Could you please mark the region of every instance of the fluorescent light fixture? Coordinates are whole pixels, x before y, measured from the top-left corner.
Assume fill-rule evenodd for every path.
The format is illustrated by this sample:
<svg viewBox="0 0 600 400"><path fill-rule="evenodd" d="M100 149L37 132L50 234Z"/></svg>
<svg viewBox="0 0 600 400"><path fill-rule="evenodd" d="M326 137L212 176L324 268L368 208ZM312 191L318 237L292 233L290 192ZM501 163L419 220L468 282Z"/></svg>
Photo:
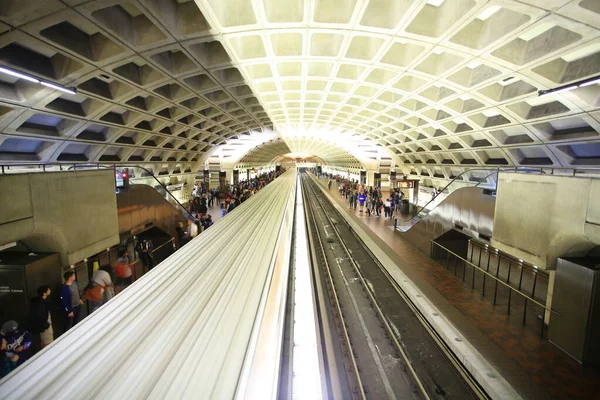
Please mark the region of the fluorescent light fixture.
<svg viewBox="0 0 600 400"><path fill-rule="evenodd" d="M70 94L75 95L76 93L74 90L63 87L52 83L41 81L40 83L45 86Z"/></svg>
<svg viewBox="0 0 600 400"><path fill-rule="evenodd" d="M579 85L579 87L584 87L600 83L600 78L593 80Z"/></svg>
<svg viewBox="0 0 600 400"><path fill-rule="evenodd" d="M40 83L40 81L34 78L24 74L2 67L0 67L0 72L17 77L32 82L36 83Z"/></svg>
<svg viewBox="0 0 600 400"><path fill-rule="evenodd" d="M553 92L551 93L556 94L573 90L574 89L578 88L578 86L569 86L571 87L567 87Z"/></svg>
<svg viewBox="0 0 600 400"><path fill-rule="evenodd" d="M499 6L493 6L488 8L476 17L478 19L484 21L490 17L494 14L499 10L502 8Z"/></svg>
<svg viewBox="0 0 600 400"><path fill-rule="evenodd" d="M0 251L10 248L15 247L17 246L17 242L11 242L1 245L0 246Z"/></svg>
<svg viewBox="0 0 600 400"><path fill-rule="evenodd" d="M428 4L437 7L441 6L444 2L446 0L428 0L427 3Z"/></svg>

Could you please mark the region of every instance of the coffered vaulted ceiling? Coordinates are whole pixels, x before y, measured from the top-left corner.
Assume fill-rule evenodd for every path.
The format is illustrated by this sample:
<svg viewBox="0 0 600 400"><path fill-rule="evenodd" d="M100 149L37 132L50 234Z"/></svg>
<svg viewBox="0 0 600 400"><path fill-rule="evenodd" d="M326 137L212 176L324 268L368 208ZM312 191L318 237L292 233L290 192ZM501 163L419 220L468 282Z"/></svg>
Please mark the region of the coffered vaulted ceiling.
<svg viewBox="0 0 600 400"><path fill-rule="evenodd" d="M289 146L302 130L319 132L316 138L343 148L336 138L340 132L378 150L366 158L393 157L394 163L417 173L433 167L447 171L473 166L594 166L600 162L600 88L598 84L538 98L537 91L600 75L600 7L595 0L523 0L519 1L447 0L198 0L191 2L170 0L110 1L45 0L43 8L35 0L3 0L1 6L0 63L65 85L78 87L79 95L71 96L3 76L0 94L0 155L5 159L33 157L43 161L73 159L154 162L170 168L177 164L194 167L218 147L252 131L258 134L270 126ZM366 157L353 155L363 163Z"/></svg>

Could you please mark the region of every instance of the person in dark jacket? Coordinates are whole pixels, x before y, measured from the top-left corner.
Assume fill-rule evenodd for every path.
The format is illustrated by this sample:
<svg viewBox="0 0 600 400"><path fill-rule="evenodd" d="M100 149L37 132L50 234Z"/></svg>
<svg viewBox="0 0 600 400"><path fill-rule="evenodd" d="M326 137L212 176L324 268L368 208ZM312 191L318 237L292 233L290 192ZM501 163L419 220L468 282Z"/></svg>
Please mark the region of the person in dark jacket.
<svg viewBox="0 0 600 400"><path fill-rule="evenodd" d="M181 248L186 242L184 227L183 223L182 222L178 222L178 224L176 228L175 229L177 235L178 243L179 248Z"/></svg>
<svg viewBox="0 0 600 400"><path fill-rule="evenodd" d="M47 285L43 285L37 288L37 292L38 296L32 300L28 320L28 327L30 332L34 335L39 335L40 339L40 349L42 349L51 343L54 339L53 331L50 313L50 308L47 303L47 299L51 293L51 288Z"/></svg>

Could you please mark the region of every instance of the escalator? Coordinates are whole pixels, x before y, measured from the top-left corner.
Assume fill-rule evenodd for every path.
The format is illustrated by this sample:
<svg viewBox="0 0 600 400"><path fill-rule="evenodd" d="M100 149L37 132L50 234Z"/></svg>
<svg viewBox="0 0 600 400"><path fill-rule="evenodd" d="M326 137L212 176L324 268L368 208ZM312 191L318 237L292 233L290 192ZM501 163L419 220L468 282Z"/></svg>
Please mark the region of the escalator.
<svg viewBox="0 0 600 400"><path fill-rule="evenodd" d="M415 224L424 219L435 209L440 205L455 192L467 188L477 188L481 191L487 194L494 195L495 193L499 170L495 170L491 173L486 169L472 169L462 173L455 177L443 188L436 192L434 196L422 206L416 206L414 211L403 213L397 220L397 229L402 232L406 232L412 228ZM477 184L466 179L467 175L472 175L478 172L483 172L485 175L479 178Z"/></svg>

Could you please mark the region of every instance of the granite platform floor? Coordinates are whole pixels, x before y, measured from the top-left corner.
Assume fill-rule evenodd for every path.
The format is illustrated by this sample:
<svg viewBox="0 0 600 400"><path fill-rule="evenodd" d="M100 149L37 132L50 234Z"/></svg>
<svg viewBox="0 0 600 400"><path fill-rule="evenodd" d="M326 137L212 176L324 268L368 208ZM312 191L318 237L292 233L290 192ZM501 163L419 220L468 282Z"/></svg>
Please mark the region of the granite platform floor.
<svg viewBox="0 0 600 400"><path fill-rule="evenodd" d="M351 217L363 224L367 233L399 267L487 360L512 386L524 399L600 399L600 369L584 367L540 335L541 320L534 330L530 325L535 323L535 317L524 326L518 307L508 316L505 307L493 306L491 299L481 297L481 290L473 289L456 276L451 269L446 269L402 238L402 233L391 229L392 220L382 217L368 217L358 209L350 212ZM329 193L338 203L348 209L348 202L338 193L337 186L333 185ZM319 179L321 186L327 191L327 179Z"/></svg>

